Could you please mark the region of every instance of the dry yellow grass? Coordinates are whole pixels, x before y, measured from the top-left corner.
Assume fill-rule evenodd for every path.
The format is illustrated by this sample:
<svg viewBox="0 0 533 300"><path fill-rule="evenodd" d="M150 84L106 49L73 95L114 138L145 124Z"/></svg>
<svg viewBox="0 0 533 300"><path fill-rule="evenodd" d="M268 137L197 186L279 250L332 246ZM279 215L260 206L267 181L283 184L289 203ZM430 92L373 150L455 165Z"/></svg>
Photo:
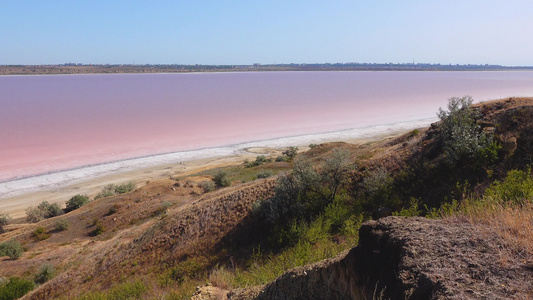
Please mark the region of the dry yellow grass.
<svg viewBox="0 0 533 300"><path fill-rule="evenodd" d="M459 217L464 218L473 225L477 225L488 232L495 233L505 240L509 247L524 257L533 257L533 203L527 202L523 205L507 205L500 203L490 201L486 202L480 201L467 201L457 213L454 217Z"/></svg>

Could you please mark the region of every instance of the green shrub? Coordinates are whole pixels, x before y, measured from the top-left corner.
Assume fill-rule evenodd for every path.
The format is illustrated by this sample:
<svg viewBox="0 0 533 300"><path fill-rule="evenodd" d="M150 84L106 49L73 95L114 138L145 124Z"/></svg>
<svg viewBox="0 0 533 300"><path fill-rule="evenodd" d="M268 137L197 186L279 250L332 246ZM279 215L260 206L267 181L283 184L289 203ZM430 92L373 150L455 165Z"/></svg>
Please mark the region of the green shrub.
<svg viewBox="0 0 533 300"><path fill-rule="evenodd" d="M273 160L263 155L258 155L260 156L257 156L255 161L254 162L250 162L247 160L245 160L245 167L253 167L262 165L266 163L269 163Z"/></svg>
<svg viewBox="0 0 533 300"><path fill-rule="evenodd" d="M4 228L3 227L8 224L9 220L11 220L11 217L9 215L5 214L0 214L0 233L2 233L4 232Z"/></svg>
<svg viewBox="0 0 533 300"><path fill-rule="evenodd" d="M120 206L119 204L115 204L111 206L106 214L106 216L108 216L114 214L119 210Z"/></svg>
<svg viewBox="0 0 533 300"><path fill-rule="evenodd" d="M65 219L60 219L55 222L55 230L60 231L64 231L68 229L69 227L69 222Z"/></svg>
<svg viewBox="0 0 533 300"><path fill-rule="evenodd" d="M136 189L136 184L132 181L116 186L115 191L115 193L120 194L126 193L132 191Z"/></svg>
<svg viewBox="0 0 533 300"><path fill-rule="evenodd" d="M107 184L102 190L102 191L95 196L95 199L97 199L109 197L115 195L115 191L116 187L114 184Z"/></svg>
<svg viewBox="0 0 533 300"><path fill-rule="evenodd" d="M165 277L174 281L180 284L187 278L196 278L202 275L205 271L205 269L208 264L208 259L203 256L199 256L195 257L191 257L185 261L179 263L167 271Z"/></svg>
<svg viewBox="0 0 533 300"><path fill-rule="evenodd" d="M44 240L49 238L50 236L51 235L46 232L46 228L41 226L39 226L34 230L32 234L34 238L38 241Z"/></svg>
<svg viewBox="0 0 533 300"><path fill-rule="evenodd" d="M408 136L407 139L409 140L419 135L419 130L417 129L412 130L411 133L410 131Z"/></svg>
<svg viewBox="0 0 533 300"><path fill-rule="evenodd" d="M34 280L35 283L42 284L51 279L54 277L56 272L54 266L50 264L45 264L41 265L37 274L35 275Z"/></svg>
<svg viewBox="0 0 533 300"><path fill-rule="evenodd" d="M360 186L362 187L361 192L361 203L365 210L370 211L384 206L392 208L396 208L398 203L396 203L398 198L394 193L394 179L388 170L382 167L380 167L369 173L363 180Z"/></svg>
<svg viewBox="0 0 533 300"><path fill-rule="evenodd" d="M29 292L34 289L35 285L32 281L16 277L10 277L8 281L4 283L0 284L0 300L12 300L20 298Z"/></svg>
<svg viewBox="0 0 533 300"><path fill-rule="evenodd" d="M278 162L286 162L290 159L286 156L283 155L281 156L276 157L275 161Z"/></svg>
<svg viewBox="0 0 533 300"><path fill-rule="evenodd" d="M226 187L231 185L231 182L227 176L227 173L221 170L222 171L217 172L214 177L213 180L215 184L219 187Z"/></svg>
<svg viewBox="0 0 533 300"><path fill-rule="evenodd" d="M403 208L398 212L393 212L393 215L396 216L413 217L422 215L422 211L419 206L420 206L420 202L419 200L415 198L411 198L409 203L409 207Z"/></svg>
<svg viewBox="0 0 533 300"><path fill-rule="evenodd" d="M448 111L439 108L438 117L441 119L439 139L442 144L444 153L448 162L454 164L462 159L478 158L487 159L494 159L497 154L492 151L486 151L487 148L497 148L497 144L493 144L492 137L482 131L480 126L475 122L479 115L471 106L473 99L469 96L465 96L461 98L455 97L449 98Z"/></svg>
<svg viewBox="0 0 533 300"><path fill-rule="evenodd" d="M49 209L51 205L50 204L48 201L43 201L36 207L39 209L44 212L47 212Z"/></svg>
<svg viewBox="0 0 533 300"><path fill-rule="evenodd" d="M17 240L11 239L11 240L1 243L0 244L0 256L8 256L13 260L15 260L21 257L24 251L21 245Z"/></svg>
<svg viewBox="0 0 533 300"><path fill-rule="evenodd" d="M87 195L82 195L78 194L69 199L66 203L66 206L65 211L68 212L75 210L81 207L89 202L89 199Z"/></svg>
<svg viewBox="0 0 533 300"><path fill-rule="evenodd" d="M256 157L256 161L254 162L258 165L261 165L268 162L269 160L265 157L267 156L261 155L260 155Z"/></svg>
<svg viewBox="0 0 533 300"><path fill-rule="evenodd" d="M95 200L97 199L104 198L116 195L117 194L121 194L126 193L132 191L136 189L136 185L135 182L131 181L126 183L118 185L110 184L106 185L102 190L102 191L95 196Z"/></svg>
<svg viewBox="0 0 533 300"><path fill-rule="evenodd" d="M37 207L28 207L26 210L26 221L30 223L36 223L44 219L45 215L45 212Z"/></svg>
<svg viewBox="0 0 533 300"><path fill-rule="evenodd" d="M143 299L143 297L149 289L143 281L139 280L134 282L126 282L116 285L112 286L107 292L95 292L87 293L75 299L82 300L128 300Z"/></svg>
<svg viewBox="0 0 533 300"><path fill-rule="evenodd" d="M273 175L272 171L268 170L263 170L259 171L256 175L257 178L267 178Z"/></svg>
<svg viewBox="0 0 533 300"><path fill-rule="evenodd" d="M46 217L49 218L58 216L62 214L63 214L63 210L60 208L59 204L55 203L52 203L48 208Z"/></svg>
<svg viewBox="0 0 533 300"><path fill-rule="evenodd" d="M282 155L287 156L289 160L293 160L296 156L298 152L299 149L296 147L289 147L288 149L282 152Z"/></svg>
<svg viewBox="0 0 533 300"><path fill-rule="evenodd" d="M36 223L46 218L49 218L61 215L63 212L57 203L51 204L47 201L43 201L36 207L30 207L26 209L26 216L27 214L26 220L31 223Z"/></svg>
<svg viewBox="0 0 533 300"><path fill-rule="evenodd" d="M97 236L105 232L105 228L103 224L102 224L98 221L97 223L96 221L95 228L90 232L90 236Z"/></svg>
<svg viewBox="0 0 533 300"><path fill-rule="evenodd" d="M273 228L284 227L280 230L290 230L286 227L297 220L304 220L308 222L315 216L321 213L339 194L344 188L348 181L350 170L353 170L354 165L349 158L349 154L346 150L338 149L334 149L331 156L321 161L320 165L314 167L309 161L303 160L296 160L294 164L292 173L283 175L278 178L275 188L275 195L268 200L261 203L260 211L266 221L274 225Z"/></svg>
<svg viewBox="0 0 533 300"><path fill-rule="evenodd" d="M517 170L513 170L509 171L505 179L501 182L497 180L492 183L485 191L485 197L499 201L515 204L522 204L529 200L533 199L533 177L531 174L531 167L528 167L525 171Z"/></svg>
<svg viewBox="0 0 533 300"><path fill-rule="evenodd" d="M212 181L204 181L200 183L200 187L204 190L205 193L209 192L214 191L216 187L214 182Z"/></svg>
<svg viewBox="0 0 533 300"><path fill-rule="evenodd" d="M325 208L323 216L325 221L327 224L327 228L329 232L333 234L339 232L345 223L348 218L350 217L351 213L348 208L345 204L343 200L337 198Z"/></svg>

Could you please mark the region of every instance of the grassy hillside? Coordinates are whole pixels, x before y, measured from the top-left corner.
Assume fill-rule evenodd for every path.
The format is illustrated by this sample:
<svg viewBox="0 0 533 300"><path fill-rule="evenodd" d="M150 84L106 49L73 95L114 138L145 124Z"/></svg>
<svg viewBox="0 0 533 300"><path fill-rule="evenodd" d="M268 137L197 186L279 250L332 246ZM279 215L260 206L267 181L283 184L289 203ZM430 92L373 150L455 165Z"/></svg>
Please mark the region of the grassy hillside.
<svg viewBox="0 0 533 300"><path fill-rule="evenodd" d="M358 228L364 220L390 215L459 218L497 228L510 246L532 254L531 236L532 210L529 200L533 192L530 163L533 156L533 98L510 98L471 106L467 98L453 98L448 108L438 113L442 121L426 129L418 129L393 138L365 144L332 143L316 145L294 157L275 158L258 157L256 162L205 171L188 177L152 182L132 192L100 198L66 214L49 218L36 223L10 224L0 236L0 242L18 242L24 251L18 259L0 257L0 295L16 284L28 286L28 299L144 299L189 299L196 286L208 283L226 290L267 284L291 268L329 258L358 244ZM216 186L212 180L222 175L226 180ZM65 229L58 228L59 223L68 224Z"/></svg>

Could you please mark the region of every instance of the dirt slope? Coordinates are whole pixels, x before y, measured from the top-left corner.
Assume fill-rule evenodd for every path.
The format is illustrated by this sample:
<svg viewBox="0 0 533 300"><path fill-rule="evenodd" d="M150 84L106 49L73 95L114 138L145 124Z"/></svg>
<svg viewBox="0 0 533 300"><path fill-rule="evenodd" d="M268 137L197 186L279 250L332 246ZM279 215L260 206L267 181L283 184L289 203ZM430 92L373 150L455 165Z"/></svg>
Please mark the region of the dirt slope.
<svg viewBox="0 0 533 300"><path fill-rule="evenodd" d="M360 242L358 246L334 258L288 271L266 287L231 291L227 299L405 299L530 299L533 295L533 283L530 279L533 275L533 257L525 255L520 249L515 249L495 233L458 219L436 220L421 218L387 217L378 221L368 221L360 228ZM201 295L213 290L200 288L195 299L210 299Z"/></svg>

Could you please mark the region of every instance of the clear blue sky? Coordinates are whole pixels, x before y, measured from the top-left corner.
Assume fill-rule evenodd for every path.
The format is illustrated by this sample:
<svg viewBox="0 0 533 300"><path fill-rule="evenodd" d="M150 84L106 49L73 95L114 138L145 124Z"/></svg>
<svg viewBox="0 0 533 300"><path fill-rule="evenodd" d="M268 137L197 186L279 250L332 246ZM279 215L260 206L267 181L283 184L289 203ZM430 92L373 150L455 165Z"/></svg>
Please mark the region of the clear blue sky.
<svg viewBox="0 0 533 300"><path fill-rule="evenodd" d="M47 0L0 0L0 64L60 64L65 62L128 64L134 62L138 64L223 64L345 62L362 62L395 63L414 62L469 64L533 65L533 1L519 0L426 0L394 1L346 0L294 1L288 0L250 1L207 1L201 0L179 1L154 1L73 0L63 1Z"/></svg>

